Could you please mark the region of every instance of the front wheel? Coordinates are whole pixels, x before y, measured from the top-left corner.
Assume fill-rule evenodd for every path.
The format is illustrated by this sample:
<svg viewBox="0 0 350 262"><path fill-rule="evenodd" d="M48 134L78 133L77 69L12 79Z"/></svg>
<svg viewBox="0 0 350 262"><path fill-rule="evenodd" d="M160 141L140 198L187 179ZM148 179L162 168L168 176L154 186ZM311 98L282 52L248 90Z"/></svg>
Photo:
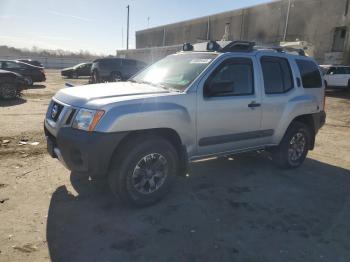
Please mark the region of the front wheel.
<svg viewBox="0 0 350 262"><path fill-rule="evenodd" d="M26 85L31 86L33 85L33 81L31 77L27 76L26 77L25 75L24 80L26 84Z"/></svg>
<svg viewBox="0 0 350 262"><path fill-rule="evenodd" d="M16 98L19 94L19 90L15 84L5 82L0 85L0 98L7 99L12 99Z"/></svg>
<svg viewBox="0 0 350 262"><path fill-rule="evenodd" d="M178 155L173 145L166 140L160 137L138 137L127 144L113 157L109 175L109 182L112 192L120 197L123 202L138 206L145 206L153 204L162 198L170 189L173 180L178 170Z"/></svg>
<svg viewBox="0 0 350 262"><path fill-rule="evenodd" d="M273 160L278 166L282 168L291 169L299 167L304 161L308 153L310 147L311 139L311 133L309 128L304 124L300 122L293 122L287 130L285 135L280 144L273 152Z"/></svg>

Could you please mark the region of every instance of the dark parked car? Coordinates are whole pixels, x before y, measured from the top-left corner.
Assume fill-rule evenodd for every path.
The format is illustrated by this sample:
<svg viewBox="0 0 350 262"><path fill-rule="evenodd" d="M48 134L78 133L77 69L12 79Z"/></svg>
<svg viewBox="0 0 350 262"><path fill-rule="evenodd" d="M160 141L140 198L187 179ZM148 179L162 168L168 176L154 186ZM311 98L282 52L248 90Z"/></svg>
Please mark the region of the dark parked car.
<svg viewBox="0 0 350 262"><path fill-rule="evenodd" d="M116 58L104 58L102 59L98 59L93 62L91 70L92 76L92 82L95 83L105 82L112 81L110 82L118 81L127 80L147 65L143 62L139 61L130 59Z"/></svg>
<svg viewBox="0 0 350 262"><path fill-rule="evenodd" d="M25 85L25 81L23 77L20 74L8 71L2 70L0 68L0 99L12 99L20 95L21 91L23 90Z"/></svg>
<svg viewBox="0 0 350 262"><path fill-rule="evenodd" d="M38 61L29 59L18 59L17 61L23 62L28 64L40 67L44 67L42 63Z"/></svg>
<svg viewBox="0 0 350 262"><path fill-rule="evenodd" d="M92 63L82 63L75 66L67 68L62 69L61 71L61 75L68 78L78 78L81 76L90 76L91 74L91 69Z"/></svg>
<svg viewBox="0 0 350 262"><path fill-rule="evenodd" d="M45 73L43 68L24 63L19 61L5 60L0 60L0 69L1 69L18 73L23 76L25 80L27 85L33 85L34 82L41 82L46 81L46 78Z"/></svg>

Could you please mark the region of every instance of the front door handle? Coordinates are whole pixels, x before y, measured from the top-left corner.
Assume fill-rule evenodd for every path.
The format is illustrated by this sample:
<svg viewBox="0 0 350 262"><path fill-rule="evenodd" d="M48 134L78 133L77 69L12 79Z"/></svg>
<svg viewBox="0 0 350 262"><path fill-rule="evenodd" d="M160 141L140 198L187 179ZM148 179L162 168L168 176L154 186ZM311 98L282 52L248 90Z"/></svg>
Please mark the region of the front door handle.
<svg viewBox="0 0 350 262"><path fill-rule="evenodd" d="M254 108L259 107L262 105L259 103L254 102L256 101L252 101L249 105L248 103L248 107L253 109Z"/></svg>

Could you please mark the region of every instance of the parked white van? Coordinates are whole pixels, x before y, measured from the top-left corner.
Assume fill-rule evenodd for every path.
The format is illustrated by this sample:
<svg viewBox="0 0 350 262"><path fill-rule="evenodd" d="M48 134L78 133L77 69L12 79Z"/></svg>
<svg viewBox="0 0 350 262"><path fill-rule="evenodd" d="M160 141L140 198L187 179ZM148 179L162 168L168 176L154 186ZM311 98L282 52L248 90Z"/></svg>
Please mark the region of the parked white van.
<svg viewBox="0 0 350 262"><path fill-rule="evenodd" d="M324 76L326 87L327 88L345 89L350 90L350 66L346 66L336 65L335 66L331 65L322 65L320 66L324 72Z"/></svg>

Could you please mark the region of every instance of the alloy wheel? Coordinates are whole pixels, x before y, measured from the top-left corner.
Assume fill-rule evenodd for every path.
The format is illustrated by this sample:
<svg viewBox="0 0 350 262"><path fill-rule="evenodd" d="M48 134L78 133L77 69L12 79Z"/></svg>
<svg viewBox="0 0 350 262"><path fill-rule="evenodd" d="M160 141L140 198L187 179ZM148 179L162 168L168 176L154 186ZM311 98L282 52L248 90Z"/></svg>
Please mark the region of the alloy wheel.
<svg viewBox="0 0 350 262"><path fill-rule="evenodd" d="M300 132L299 132L295 134L290 141L288 152L288 156L291 161L293 162L297 162L303 155L305 150L306 144L306 138L304 134Z"/></svg>
<svg viewBox="0 0 350 262"><path fill-rule="evenodd" d="M132 183L137 192L144 194L149 194L153 193L159 189L164 183L168 175L168 162L164 156L158 153L153 153L143 157L137 164L133 170L132 179Z"/></svg>

